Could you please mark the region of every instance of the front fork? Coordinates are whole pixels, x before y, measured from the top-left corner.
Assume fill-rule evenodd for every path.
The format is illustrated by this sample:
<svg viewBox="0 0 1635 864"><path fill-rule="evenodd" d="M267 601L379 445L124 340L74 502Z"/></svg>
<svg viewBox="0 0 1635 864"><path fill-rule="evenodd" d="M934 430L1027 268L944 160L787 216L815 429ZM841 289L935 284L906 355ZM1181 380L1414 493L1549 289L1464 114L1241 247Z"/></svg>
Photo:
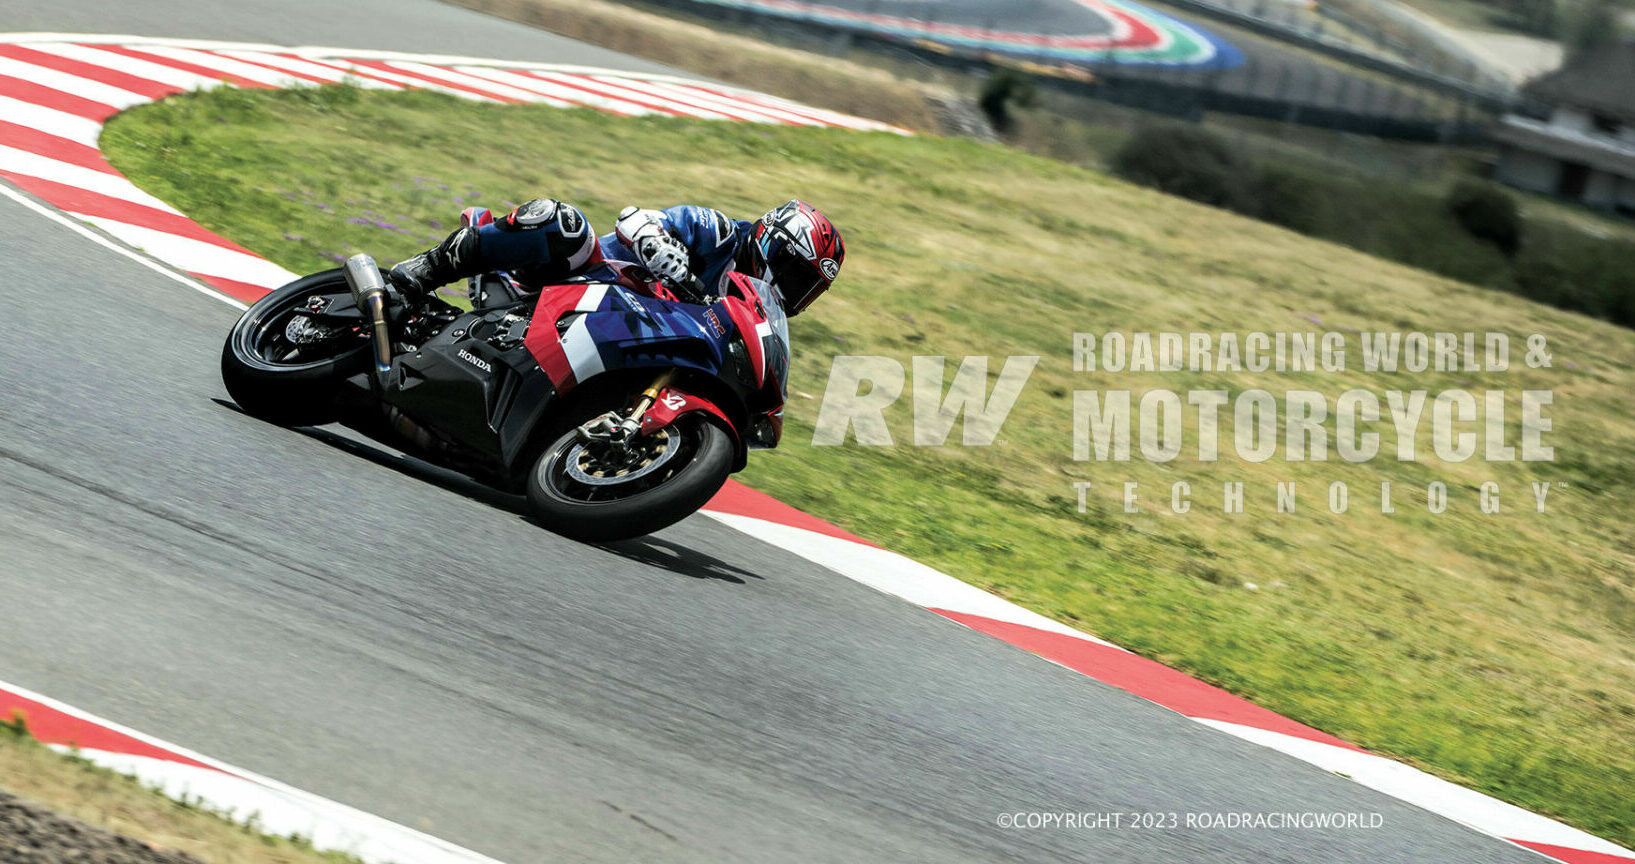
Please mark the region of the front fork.
<svg viewBox="0 0 1635 864"><path fill-rule="evenodd" d="M578 430L581 440L601 442L623 447L627 445L639 430L643 417L657 399L659 393L669 386L676 376L676 369L667 369L641 394L632 410L623 417L616 411L606 413L580 426Z"/></svg>

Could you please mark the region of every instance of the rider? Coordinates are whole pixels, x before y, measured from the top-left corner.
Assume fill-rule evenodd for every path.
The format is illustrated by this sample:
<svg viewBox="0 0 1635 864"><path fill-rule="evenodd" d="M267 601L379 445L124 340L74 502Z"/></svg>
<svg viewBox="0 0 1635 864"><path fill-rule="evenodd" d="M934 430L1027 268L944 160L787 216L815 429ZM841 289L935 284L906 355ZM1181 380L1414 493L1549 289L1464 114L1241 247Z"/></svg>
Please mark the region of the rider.
<svg viewBox="0 0 1635 864"><path fill-rule="evenodd" d="M387 276L398 288L421 295L457 279L502 270L527 290L536 291L574 276L599 276L609 281L622 281L620 270L638 264L660 279L673 298L699 303L723 293L731 270L770 281L780 289L789 316L797 314L831 286L845 257L839 231L820 211L797 198L769 211L756 222L731 219L719 211L696 205L680 205L661 210L627 207L620 213L613 233L596 238L584 213L572 205L543 197L525 203L498 219L479 207L470 212L470 225L459 228L438 245L395 266Z"/></svg>

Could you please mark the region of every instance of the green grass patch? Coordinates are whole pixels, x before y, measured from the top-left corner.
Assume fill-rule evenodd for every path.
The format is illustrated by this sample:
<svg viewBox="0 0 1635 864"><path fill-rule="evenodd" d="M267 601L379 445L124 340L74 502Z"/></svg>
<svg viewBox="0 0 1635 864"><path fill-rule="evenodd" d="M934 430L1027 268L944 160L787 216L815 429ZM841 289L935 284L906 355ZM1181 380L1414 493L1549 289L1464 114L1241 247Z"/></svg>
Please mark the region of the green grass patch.
<svg viewBox="0 0 1635 864"><path fill-rule="evenodd" d="M747 216L796 194L820 204L844 230L850 255L838 288L792 325L796 351L785 447L755 456L743 478L753 486L992 592L1186 670L1287 715L1627 845L1635 843L1635 617L1630 486L1635 474L1635 334L1598 321L1457 282L1002 146L950 140L470 104L428 93L383 94L331 89L272 93L223 90L170 100L115 118L102 143L120 170L208 226L300 273L359 250L401 259L443 236L461 207L549 195L576 202L606 231L620 206L700 202ZM1554 389L1556 463L1239 462L1092 464L1071 459L1072 390L1171 389L1394 389ZM1540 371L1365 374L1354 348L1348 372L1333 374L1090 374L1071 371L1072 331L1301 331L1314 329L1502 331L1548 335L1556 367ZM840 355L1041 355L1043 359L993 447L912 447L910 398L887 413L898 447L811 447L812 428L833 357ZM1542 517L1530 508L1529 480L1569 481ZM1217 491L1230 479L1247 484L1247 514L1222 514ZM1184 517L1167 512L1173 480L1191 480L1199 504ZM1475 488L1488 479L1503 484L1504 512L1478 513ZM1352 485L1352 511L1333 516L1322 503L1331 480ZM1423 490L1432 478L1449 483L1449 512L1428 515ZM1301 511L1276 515L1273 483L1298 483ZM1397 515L1381 515L1373 503L1381 480L1397 485ZM1121 482L1140 482L1143 512L1123 512ZM1072 481L1096 480L1085 513L1077 512Z"/></svg>

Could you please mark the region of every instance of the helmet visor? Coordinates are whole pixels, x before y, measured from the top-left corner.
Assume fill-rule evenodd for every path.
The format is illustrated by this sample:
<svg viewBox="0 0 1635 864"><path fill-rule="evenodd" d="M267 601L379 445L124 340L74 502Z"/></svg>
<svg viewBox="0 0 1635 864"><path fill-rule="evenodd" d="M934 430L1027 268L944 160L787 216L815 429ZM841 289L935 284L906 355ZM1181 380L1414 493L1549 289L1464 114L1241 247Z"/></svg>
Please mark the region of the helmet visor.
<svg viewBox="0 0 1635 864"><path fill-rule="evenodd" d="M811 261L793 250L791 243L775 243L776 247L768 258L768 267L774 282L783 296L790 316L800 312L828 287L829 281Z"/></svg>

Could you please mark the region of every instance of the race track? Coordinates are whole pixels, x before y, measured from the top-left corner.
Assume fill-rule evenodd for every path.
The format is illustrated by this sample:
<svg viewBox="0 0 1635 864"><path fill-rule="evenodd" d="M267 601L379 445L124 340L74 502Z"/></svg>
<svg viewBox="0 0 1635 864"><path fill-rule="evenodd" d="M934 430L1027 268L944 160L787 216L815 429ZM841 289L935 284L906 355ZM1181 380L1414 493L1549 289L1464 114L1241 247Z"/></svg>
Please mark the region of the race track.
<svg viewBox="0 0 1635 864"><path fill-rule="evenodd" d="M1108 20L1087 5L1076 0L1014 0L1000 5L982 0L848 0L835 0L824 5L856 13L897 15L908 18L964 27L1000 28L1014 32L1056 35L1105 34L1112 29Z"/></svg>
<svg viewBox="0 0 1635 864"><path fill-rule="evenodd" d="M267 427L229 407L215 371L222 338L237 311L0 198L0 255L9 266L0 294L0 646L0 677L212 755L507 861L801 861L1532 862L1537 856L1079 676L699 517L649 539L599 549L566 541L525 521L508 501L339 437ZM239 3L231 15L203 0L119 4L66 0L49 5L0 0L4 29L128 33L459 53L664 70L427 0ZM1345 811L1383 814L1383 827L1345 830L1001 830L995 819L1012 811L1255 812Z"/></svg>
<svg viewBox="0 0 1635 864"><path fill-rule="evenodd" d="M1110 62L1165 67L1232 68L1242 63L1242 52L1203 27L1195 26L1148 5L1125 0L1028 0L998 4L969 0L833 0L694 0L700 10L744 10L770 19L871 34L901 41L929 41L956 51L1003 54L1033 60L1082 64Z"/></svg>

